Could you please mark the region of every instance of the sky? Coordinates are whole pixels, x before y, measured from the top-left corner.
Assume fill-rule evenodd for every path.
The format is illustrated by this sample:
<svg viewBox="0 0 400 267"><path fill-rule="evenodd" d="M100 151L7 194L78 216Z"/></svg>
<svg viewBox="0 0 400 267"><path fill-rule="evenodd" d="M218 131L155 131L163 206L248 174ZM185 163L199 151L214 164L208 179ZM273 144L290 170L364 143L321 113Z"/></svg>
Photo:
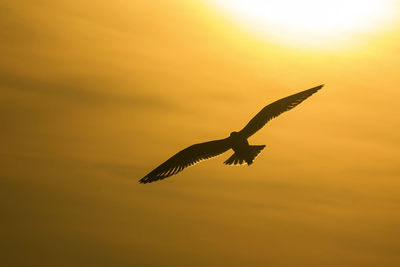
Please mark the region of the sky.
<svg viewBox="0 0 400 267"><path fill-rule="evenodd" d="M364 266L398 266L400 259L400 119L398 71L400 67L400 22L395 19L378 30L347 34L339 45L325 34L307 46L296 37L289 42L265 31L256 31L230 13L205 0L94 1L5 0L0 5L0 89L0 120L1 124L0 153L0 260L3 266ZM178 151L192 144L227 137L233 130L239 130L264 106L275 100L324 83L324 88L297 107L273 120L249 140L250 144L267 146L251 166L232 167L221 164L231 155L232 151L187 169L177 175L159 182L143 185L137 181ZM397 16L400 9L392 9Z"/></svg>

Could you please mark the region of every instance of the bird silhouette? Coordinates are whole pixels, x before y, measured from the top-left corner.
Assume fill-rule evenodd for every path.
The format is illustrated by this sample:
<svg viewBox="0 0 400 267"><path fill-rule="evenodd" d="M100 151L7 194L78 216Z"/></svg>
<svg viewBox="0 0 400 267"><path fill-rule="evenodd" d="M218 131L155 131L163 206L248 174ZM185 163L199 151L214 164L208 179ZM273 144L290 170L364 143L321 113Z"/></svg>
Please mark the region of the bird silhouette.
<svg viewBox="0 0 400 267"><path fill-rule="evenodd" d="M258 154L265 148L265 145L249 145L247 139L263 127L269 121L286 111L290 110L321 89L324 85L319 86L285 97L266 106L256 115L248 123L240 132L232 132L228 138L206 142L192 145L184 149L173 156L138 181L141 183L148 183L163 179L178 173L185 168L193 165L201 161L221 154L232 148L234 154L223 163L229 165L234 165L246 163L250 165Z"/></svg>

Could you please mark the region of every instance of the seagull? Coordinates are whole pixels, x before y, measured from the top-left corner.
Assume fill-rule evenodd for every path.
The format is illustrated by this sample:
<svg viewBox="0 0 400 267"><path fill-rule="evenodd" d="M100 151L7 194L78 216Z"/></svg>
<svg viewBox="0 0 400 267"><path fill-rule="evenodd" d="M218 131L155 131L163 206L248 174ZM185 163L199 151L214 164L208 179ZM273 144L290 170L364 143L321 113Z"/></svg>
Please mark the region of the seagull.
<svg viewBox="0 0 400 267"><path fill-rule="evenodd" d="M263 127L268 122L282 113L295 107L322 88L324 84L312 88L289 96L276 101L264 107L259 113L255 115L243 129L238 132L234 131L226 138L192 145L184 149L173 156L145 176L138 181L141 183L146 184L166 178L181 172L182 170L199 162L219 155L230 149L234 150L234 154L223 163L229 165L246 164L251 165L256 157L265 147L265 145L249 145L247 139Z"/></svg>

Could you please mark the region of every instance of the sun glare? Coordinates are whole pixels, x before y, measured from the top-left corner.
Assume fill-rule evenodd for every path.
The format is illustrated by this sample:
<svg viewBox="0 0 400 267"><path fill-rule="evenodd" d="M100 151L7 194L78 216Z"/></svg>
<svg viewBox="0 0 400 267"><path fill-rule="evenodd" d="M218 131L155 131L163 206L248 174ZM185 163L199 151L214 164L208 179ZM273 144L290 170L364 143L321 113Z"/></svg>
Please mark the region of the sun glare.
<svg viewBox="0 0 400 267"><path fill-rule="evenodd" d="M359 34L369 33L379 31L388 26L388 22L394 17L392 13L395 8L393 0L289 0L209 0L218 7L230 13L240 21L242 25L262 34L268 38L295 45L319 46L336 45L352 39Z"/></svg>

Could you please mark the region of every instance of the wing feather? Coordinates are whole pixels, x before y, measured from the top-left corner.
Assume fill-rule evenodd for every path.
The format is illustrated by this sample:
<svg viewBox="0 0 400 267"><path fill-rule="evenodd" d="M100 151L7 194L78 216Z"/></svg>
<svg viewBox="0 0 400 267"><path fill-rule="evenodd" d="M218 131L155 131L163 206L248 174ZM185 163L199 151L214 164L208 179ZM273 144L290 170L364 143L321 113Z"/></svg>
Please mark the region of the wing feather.
<svg viewBox="0 0 400 267"><path fill-rule="evenodd" d="M267 122L283 113L284 112L289 110L293 108L302 102L323 87L322 85L303 91L281 99L272 103L272 104L268 105L261 110L256 116L252 118L249 122L240 132L246 139L255 133L264 126Z"/></svg>
<svg viewBox="0 0 400 267"><path fill-rule="evenodd" d="M228 138L224 139L206 142L193 145L179 152L163 163L148 174L138 181L141 183L148 183L166 178L173 175L178 173L187 167L194 165L199 162L206 159L216 156L223 153L231 148L231 143Z"/></svg>

